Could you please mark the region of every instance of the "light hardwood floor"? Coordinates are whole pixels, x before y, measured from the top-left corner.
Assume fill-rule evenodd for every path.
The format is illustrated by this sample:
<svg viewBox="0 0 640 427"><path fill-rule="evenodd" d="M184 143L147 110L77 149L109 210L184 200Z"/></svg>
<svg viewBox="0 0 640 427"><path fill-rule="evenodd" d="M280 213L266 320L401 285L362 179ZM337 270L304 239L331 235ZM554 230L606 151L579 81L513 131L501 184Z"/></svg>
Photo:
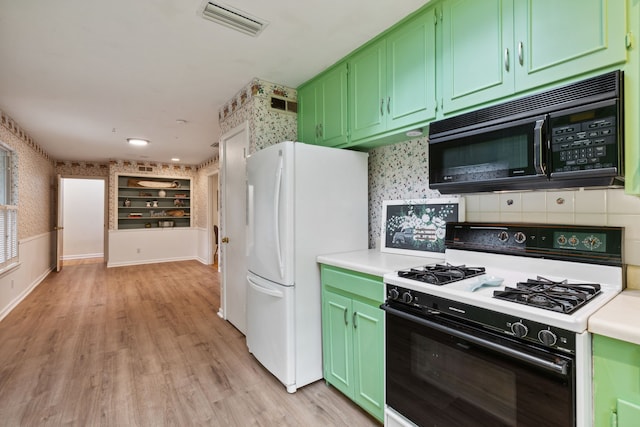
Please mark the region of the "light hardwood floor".
<svg viewBox="0 0 640 427"><path fill-rule="evenodd" d="M195 261L187 261L107 269L101 262L67 266L59 273L53 273L0 323L0 426L187 426L192 425L237 426L374 426L379 424L333 388L320 381L302 388L292 395L248 353L244 336L231 325L216 315L219 307L219 277L216 271Z"/></svg>

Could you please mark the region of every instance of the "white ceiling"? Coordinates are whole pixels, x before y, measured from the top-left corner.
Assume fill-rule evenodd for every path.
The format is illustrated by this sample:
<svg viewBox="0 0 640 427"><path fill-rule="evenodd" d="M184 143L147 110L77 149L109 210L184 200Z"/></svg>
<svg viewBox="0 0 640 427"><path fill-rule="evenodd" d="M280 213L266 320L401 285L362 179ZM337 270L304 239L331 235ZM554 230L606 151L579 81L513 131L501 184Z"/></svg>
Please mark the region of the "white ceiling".
<svg viewBox="0 0 640 427"><path fill-rule="evenodd" d="M167 162L178 156L183 164L199 164L215 154L211 145L219 140L218 109L255 77L290 87L296 87L424 4L427 0L270 0L223 0L219 2L270 22L268 26L256 39L204 19L197 14L203 0L0 0L0 109L13 118L55 160L96 161L115 159ZM153 142L147 147L128 147L126 137L148 138Z"/></svg>

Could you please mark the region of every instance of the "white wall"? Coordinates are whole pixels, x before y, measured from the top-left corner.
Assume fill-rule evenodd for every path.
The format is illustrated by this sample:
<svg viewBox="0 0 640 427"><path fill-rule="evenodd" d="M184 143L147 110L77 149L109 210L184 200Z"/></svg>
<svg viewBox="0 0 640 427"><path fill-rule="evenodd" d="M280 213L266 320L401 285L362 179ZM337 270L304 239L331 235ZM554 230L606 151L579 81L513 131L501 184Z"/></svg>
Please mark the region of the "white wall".
<svg viewBox="0 0 640 427"><path fill-rule="evenodd" d="M62 182L64 202L63 221L64 228L63 233L63 259L73 259L97 257L104 257L104 230L105 208L105 182L101 179L91 179L63 178Z"/></svg>
<svg viewBox="0 0 640 427"><path fill-rule="evenodd" d="M0 320L10 313L51 271L51 256L50 251L52 240L52 233L46 233L24 239L19 240L19 253L20 265L16 268L0 276Z"/></svg>
<svg viewBox="0 0 640 427"><path fill-rule="evenodd" d="M170 228L161 228L121 230L109 230L109 254L107 266L111 267L177 261L201 259L198 255L199 243L199 229L188 227L174 227Z"/></svg>

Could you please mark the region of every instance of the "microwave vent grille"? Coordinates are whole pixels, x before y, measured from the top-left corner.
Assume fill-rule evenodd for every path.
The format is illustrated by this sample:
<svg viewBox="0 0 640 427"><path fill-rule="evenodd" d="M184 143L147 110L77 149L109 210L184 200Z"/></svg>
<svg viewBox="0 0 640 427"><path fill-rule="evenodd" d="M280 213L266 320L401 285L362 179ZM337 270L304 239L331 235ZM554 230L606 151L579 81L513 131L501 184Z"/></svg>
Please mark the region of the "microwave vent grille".
<svg viewBox="0 0 640 427"><path fill-rule="evenodd" d="M550 90L481 109L450 118L431 123L429 127L430 139L454 134L462 128L469 130L499 123L503 121L543 114L553 110L569 108L597 101L619 97L621 92L622 78L622 71L614 71L609 73Z"/></svg>

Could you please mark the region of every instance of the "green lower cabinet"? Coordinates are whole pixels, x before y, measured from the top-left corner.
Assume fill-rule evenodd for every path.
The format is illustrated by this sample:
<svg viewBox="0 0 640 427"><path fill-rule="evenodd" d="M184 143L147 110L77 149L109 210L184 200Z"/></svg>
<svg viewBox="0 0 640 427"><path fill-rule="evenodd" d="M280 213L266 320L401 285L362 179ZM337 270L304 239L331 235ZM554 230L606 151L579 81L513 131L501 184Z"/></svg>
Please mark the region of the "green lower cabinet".
<svg viewBox="0 0 640 427"><path fill-rule="evenodd" d="M383 300L384 286L381 278L351 271L322 265L323 359L325 380L379 420L383 422L384 410L384 313L379 307Z"/></svg>
<svg viewBox="0 0 640 427"><path fill-rule="evenodd" d="M593 341L594 427L636 427L640 425L640 346L630 343L594 334Z"/></svg>

